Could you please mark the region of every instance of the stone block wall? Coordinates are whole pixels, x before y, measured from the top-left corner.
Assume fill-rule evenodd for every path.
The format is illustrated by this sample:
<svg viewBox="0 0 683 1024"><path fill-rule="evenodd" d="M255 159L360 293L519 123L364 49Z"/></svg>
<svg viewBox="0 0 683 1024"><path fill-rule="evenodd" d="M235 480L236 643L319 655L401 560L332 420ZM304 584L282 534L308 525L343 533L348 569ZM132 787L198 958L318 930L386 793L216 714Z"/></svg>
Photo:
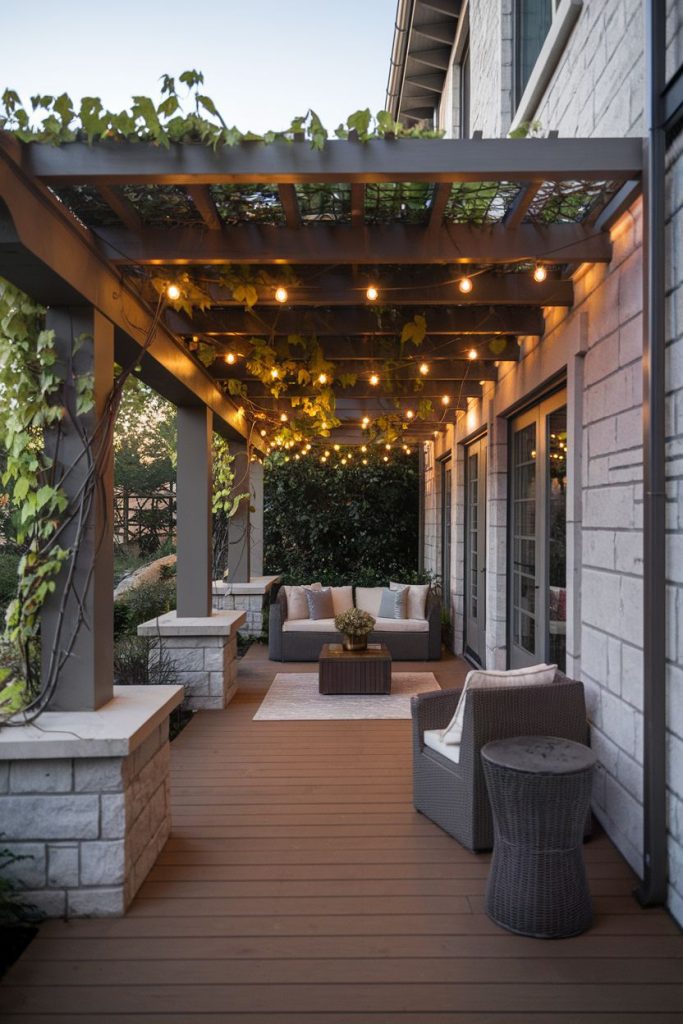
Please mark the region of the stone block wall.
<svg viewBox="0 0 683 1024"><path fill-rule="evenodd" d="M0 847L27 859L16 862L4 872L19 883L24 901L35 906L48 917L118 916L124 912L152 866L170 834L169 765L168 717L163 720L139 747L126 757L83 757L0 761Z"/></svg>
<svg viewBox="0 0 683 1024"><path fill-rule="evenodd" d="M224 593L218 593L214 587L213 602L213 607L218 610L237 610L245 612L246 618L244 624L238 629L241 634L251 636L262 636L264 629L263 613L267 605L267 595L251 595Z"/></svg>
<svg viewBox="0 0 683 1024"><path fill-rule="evenodd" d="M198 637L194 636L163 637L159 644L151 648L149 657L151 664L160 657L160 652L174 663L177 671L176 682L184 687L185 692L184 705L191 710L221 709L227 706L237 690L237 642L235 634L227 637L219 636Z"/></svg>

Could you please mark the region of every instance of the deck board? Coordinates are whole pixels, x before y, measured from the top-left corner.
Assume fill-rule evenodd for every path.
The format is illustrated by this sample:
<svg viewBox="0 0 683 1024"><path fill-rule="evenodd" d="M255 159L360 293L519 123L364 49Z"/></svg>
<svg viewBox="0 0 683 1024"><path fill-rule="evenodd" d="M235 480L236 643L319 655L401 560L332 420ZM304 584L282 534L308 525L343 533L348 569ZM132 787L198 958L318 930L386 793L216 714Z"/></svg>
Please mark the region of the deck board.
<svg viewBox="0 0 683 1024"><path fill-rule="evenodd" d="M494 925L482 910L489 855L471 855L411 807L410 723L406 721L252 722L253 716L276 671L310 671L311 666L269 664L263 648L253 648L240 664L240 692L227 711L200 713L172 745L173 834L125 918L47 923L0 987L0 1018L25 1024L159 1024L168 1020L186 1024L455 1024L578 1024L680 1020L683 1013L683 936L664 910L642 910L633 899L634 874L599 829L584 851L596 912L595 926L585 935L559 942L542 942L509 934ZM467 667L454 658L408 669L434 671L443 686L460 685Z"/></svg>

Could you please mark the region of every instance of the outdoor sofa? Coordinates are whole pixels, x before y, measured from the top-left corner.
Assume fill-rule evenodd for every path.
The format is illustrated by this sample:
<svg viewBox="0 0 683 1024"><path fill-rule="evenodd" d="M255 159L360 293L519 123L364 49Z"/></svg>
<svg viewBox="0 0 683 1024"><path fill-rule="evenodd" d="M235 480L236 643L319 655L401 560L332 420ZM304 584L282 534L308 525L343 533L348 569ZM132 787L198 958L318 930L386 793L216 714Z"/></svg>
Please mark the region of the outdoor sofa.
<svg viewBox="0 0 683 1024"><path fill-rule="evenodd" d="M441 658L441 601L429 586L415 587L409 598L408 614L414 613L408 618L380 618L378 612L383 588L365 588L348 586L331 588L336 615L350 607L358 607L371 613L377 619L375 628L368 638L370 643L384 642L389 650L393 660L417 661L434 660ZM269 622L269 658L276 661L317 661L324 643L341 643L342 637L335 627L334 618L314 619L300 616L301 606L300 595L292 593L295 588L282 586L270 607Z"/></svg>

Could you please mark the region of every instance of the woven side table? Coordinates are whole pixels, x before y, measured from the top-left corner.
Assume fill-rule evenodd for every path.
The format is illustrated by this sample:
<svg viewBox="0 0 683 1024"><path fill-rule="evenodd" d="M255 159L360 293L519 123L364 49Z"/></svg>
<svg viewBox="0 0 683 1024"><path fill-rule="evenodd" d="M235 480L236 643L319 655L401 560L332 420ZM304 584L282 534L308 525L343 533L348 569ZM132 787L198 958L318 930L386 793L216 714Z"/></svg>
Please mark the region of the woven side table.
<svg viewBox="0 0 683 1024"><path fill-rule="evenodd" d="M589 748L573 741L552 737L518 737L486 743L481 753L494 822L494 849L486 893L486 911L493 921L512 932L535 937L556 938L580 934L592 923L592 909L582 852L583 833L590 802L592 774L596 758Z"/></svg>

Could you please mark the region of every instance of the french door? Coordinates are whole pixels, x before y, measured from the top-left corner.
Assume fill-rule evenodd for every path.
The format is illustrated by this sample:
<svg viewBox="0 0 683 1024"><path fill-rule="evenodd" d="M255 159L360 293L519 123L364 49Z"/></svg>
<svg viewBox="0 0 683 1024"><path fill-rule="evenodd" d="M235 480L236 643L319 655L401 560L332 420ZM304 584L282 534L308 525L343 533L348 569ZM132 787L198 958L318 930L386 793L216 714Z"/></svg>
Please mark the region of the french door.
<svg viewBox="0 0 683 1024"><path fill-rule="evenodd" d="M450 607L451 567L451 540L452 530L451 523L452 501L452 469L450 457L440 462L441 482L441 570L443 602L446 607Z"/></svg>
<svg viewBox="0 0 683 1024"><path fill-rule="evenodd" d="M564 671L566 660L566 496L567 432L566 391L561 391L517 418L511 423L510 524L509 570L510 600L509 664L512 669L542 662L555 663Z"/></svg>
<svg viewBox="0 0 683 1024"><path fill-rule="evenodd" d="M487 453L486 438L484 437L465 447L465 652L480 664L484 664L486 619L485 606L486 576L486 457Z"/></svg>

